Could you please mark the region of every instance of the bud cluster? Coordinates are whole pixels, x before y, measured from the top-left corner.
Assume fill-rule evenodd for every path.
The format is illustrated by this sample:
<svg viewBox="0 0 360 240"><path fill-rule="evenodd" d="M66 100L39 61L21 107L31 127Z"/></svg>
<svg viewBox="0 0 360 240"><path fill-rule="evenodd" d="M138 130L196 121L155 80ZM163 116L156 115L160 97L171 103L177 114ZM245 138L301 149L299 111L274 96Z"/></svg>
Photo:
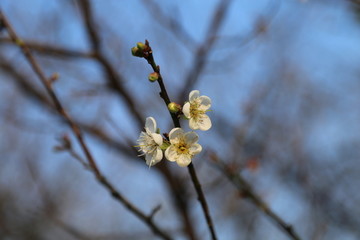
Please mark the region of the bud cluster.
<svg viewBox="0 0 360 240"><path fill-rule="evenodd" d="M140 58L145 57L147 56L150 49L150 47L148 45L141 42L138 42L136 46L132 48L131 47L131 52L133 56L140 57Z"/></svg>

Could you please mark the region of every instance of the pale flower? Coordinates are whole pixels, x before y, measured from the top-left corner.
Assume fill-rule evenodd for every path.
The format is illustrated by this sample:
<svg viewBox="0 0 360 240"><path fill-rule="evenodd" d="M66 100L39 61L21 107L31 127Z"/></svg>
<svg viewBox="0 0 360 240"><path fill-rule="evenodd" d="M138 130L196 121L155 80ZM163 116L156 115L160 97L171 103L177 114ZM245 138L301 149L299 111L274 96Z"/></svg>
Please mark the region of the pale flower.
<svg viewBox="0 0 360 240"><path fill-rule="evenodd" d="M160 147L163 143L163 139L161 135L157 133L156 134L157 127L155 119L152 117L148 117L146 120L145 128L145 132L142 131L139 137L138 142L139 143L138 147L140 148L139 151L143 153L139 156L141 156L145 155L146 164L150 167L161 161L163 157L163 153Z"/></svg>
<svg viewBox="0 0 360 240"><path fill-rule="evenodd" d="M179 166L184 167L188 166L191 163L193 156L201 152L202 148L200 144L197 143L198 139L198 135L194 132L189 132L185 133L181 128L175 128L170 131L169 136L170 141L171 145L167 148L165 152L165 156L169 161L176 162Z"/></svg>
<svg viewBox="0 0 360 240"><path fill-rule="evenodd" d="M211 128L212 124L210 119L206 114L206 113L211 106L211 100L209 97L205 96L198 96L200 95L198 90L194 90L190 92L189 97L189 102L186 102L183 107L183 112L185 116L189 119L189 127L194 130L201 129L199 130L205 131Z"/></svg>

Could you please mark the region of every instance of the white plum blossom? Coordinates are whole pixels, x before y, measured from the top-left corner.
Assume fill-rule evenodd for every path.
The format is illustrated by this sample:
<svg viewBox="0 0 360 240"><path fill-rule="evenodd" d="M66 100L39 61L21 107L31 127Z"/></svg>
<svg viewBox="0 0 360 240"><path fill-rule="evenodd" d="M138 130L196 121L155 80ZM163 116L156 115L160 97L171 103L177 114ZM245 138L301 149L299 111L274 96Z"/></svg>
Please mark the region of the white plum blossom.
<svg viewBox="0 0 360 240"><path fill-rule="evenodd" d="M200 96L200 94L198 90L194 90L190 92L189 97L189 102L186 102L183 107L183 112L185 116L189 119L189 127L194 130L201 129L199 130L205 131L210 129L212 125L210 118L206 115L206 113L211 106L211 100L209 97L205 96Z"/></svg>
<svg viewBox="0 0 360 240"><path fill-rule="evenodd" d="M189 132L185 133L181 128L175 128L170 131L169 136L170 143L171 145L167 148L165 152L165 156L169 161L176 162L179 166L184 167L188 166L191 163L193 156L201 152L202 148L200 144L197 143L199 136L194 132Z"/></svg>
<svg viewBox="0 0 360 240"><path fill-rule="evenodd" d="M157 133L156 134L157 127L156 120L152 117L148 117L147 119L146 117L145 131L146 132L142 131L139 137L138 142L139 143L138 147L140 148L139 151L143 153L139 156L141 156L145 155L146 164L150 167L161 161L163 157L163 153L160 147L163 143L163 139L161 135Z"/></svg>

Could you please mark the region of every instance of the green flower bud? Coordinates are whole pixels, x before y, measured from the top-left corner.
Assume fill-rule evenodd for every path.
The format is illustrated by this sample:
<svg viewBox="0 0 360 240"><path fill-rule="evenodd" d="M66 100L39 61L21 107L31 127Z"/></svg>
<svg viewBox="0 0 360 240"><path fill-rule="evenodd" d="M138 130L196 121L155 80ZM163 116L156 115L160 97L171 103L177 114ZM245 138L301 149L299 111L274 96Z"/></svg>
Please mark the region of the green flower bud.
<svg viewBox="0 0 360 240"><path fill-rule="evenodd" d="M154 73L150 73L148 76L148 80L151 82L154 82L158 80L159 78L159 74L156 72L152 72Z"/></svg>
<svg viewBox="0 0 360 240"><path fill-rule="evenodd" d="M140 42L137 43L137 48L142 51L147 47L144 43Z"/></svg>
<svg viewBox="0 0 360 240"><path fill-rule="evenodd" d="M174 102L172 102L168 104L168 108L171 113L176 113L180 112L182 108L180 107L182 106Z"/></svg>
<svg viewBox="0 0 360 240"><path fill-rule="evenodd" d="M132 49L131 47L131 52L133 56L139 57L143 57L143 53L142 50L141 50L137 47L133 47Z"/></svg>
<svg viewBox="0 0 360 240"><path fill-rule="evenodd" d="M131 48L132 55L135 56L136 56L137 53L139 49L136 47L132 47L134 48Z"/></svg>

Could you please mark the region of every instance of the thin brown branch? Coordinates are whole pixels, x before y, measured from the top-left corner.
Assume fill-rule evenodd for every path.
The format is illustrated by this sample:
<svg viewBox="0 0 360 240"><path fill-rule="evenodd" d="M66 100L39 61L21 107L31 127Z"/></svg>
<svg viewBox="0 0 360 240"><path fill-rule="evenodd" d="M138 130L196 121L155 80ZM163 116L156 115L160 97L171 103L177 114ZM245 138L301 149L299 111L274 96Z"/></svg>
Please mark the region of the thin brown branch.
<svg viewBox="0 0 360 240"><path fill-rule="evenodd" d="M242 195L251 201L258 209L264 213L276 223L291 239L295 240L299 240L301 239L292 226L286 223L282 218L272 211L268 205L257 195L250 184L236 171L232 168L226 165L216 154L211 154L211 158L215 164L216 168L222 172L239 191Z"/></svg>
<svg viewBox="0 0 360 240"><path fill-rule="evenodd" d="M167 179L167 181L169 184L170 188L173 193L175 197L174 199L178 210L181 215L182 215L184 223L187 233L191 240L195 240L196 238L194 230L189 216L188 209L188 205L187 200L183 197L184 187L182 183L177 179L171 175L166 165L162 165L161 171ZM148 46L149 50L147 58L148 63L152 66L153 70L159 74L158 82L160 86L161 91L160 96L164 101L167 106L171 102L166 90L160 71L160 67L156 65L155 60L154 60L150 46ZM180 127L180 123L177 115L172 113L169 111L173 121L174 125ZM147 40L146 42L147 46L148 44Z"/></svg>
<svg viewBox="0 0 360 240"><path fill-rule="evenodd" d="M200 183L197 176L194 166L193 166L192 161L188 166L188 170L195 189L198 195L198 199L200 203L207 223L212 239L216 240L217 238L215 230L208 206L207 202ZM160 71L160 67L156 63L153 56L151 47L146 39L145 43L146 47L146 51L144 51L144 57L152 67L153 71L158 73L159 77L157 81L158 81L161 90L160 95L163 99L166 106L171 102L169 97L162 77ZM169 111L170 114L173 120L174 127L181 127L178 116L174 114Z"/></svg>
<svg viewBox="0 0 360 240"><path fill-rule="evenodd" d="M47 78L24 41L19 38L10 24L6 18L0 10L0 18L4 25L10 37L21 49L25 57L38 77L42 84L45 88L50 97L53 102L58 114L62 116L68 124L74 134L84 153L86 157L88 163L91 170L94 174L98 182L100 182L110 193L114 198L120 202L131 212L148 225L155 234L164 239L168 240L172 239L164 232L153 222L151 217L144 214L129 201L113 187L109 181L102 175L87 145L86 144L81 131L79 127L72 119L67 113L52 87L52 85L48 78Z"/></svg>
<svg viewBox="0 0 360 240"><path fill-rule="evenodd" d="M24 40L27 44L28 48L39 53L44 54L51 55L56 57L60 57L81 58L94 58L94 54L92 53L85 52L76 50L68 49L57 46L50 45L45 43L34 42L30 42L26 40ZM14 42L9 38L0 38L0 43L3 44L14 44Z"/></svg>

